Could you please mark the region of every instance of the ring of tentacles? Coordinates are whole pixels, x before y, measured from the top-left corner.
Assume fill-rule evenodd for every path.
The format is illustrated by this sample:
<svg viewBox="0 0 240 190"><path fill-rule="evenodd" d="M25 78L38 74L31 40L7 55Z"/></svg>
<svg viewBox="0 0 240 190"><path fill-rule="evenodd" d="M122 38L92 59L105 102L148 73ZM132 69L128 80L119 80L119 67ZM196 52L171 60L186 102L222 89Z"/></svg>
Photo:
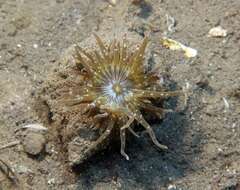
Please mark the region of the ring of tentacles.
<svg viewBox="0 0 240 190"><path fill-rule="evenodd" d="M113 127L117 127L120 131L121 149L121 154L129 161L129 156L125 153L126 139L126 130L129 130L134 136L138 136L131 127L131 125L135 120L144 127L154 144L161 149L166 149L168 147L159 143L152 128L142 115L142 110L155 113L156 115L161 116L166 110L154 105L154 101L157 100L179 95L182 91L173 91L167 92L164 88L159 86L159 78L154 70L150 71L146 71L144 64L144 55L149 39L145 38L141 44L134 49L128 47L128 41L124 38L122 42L114 40L107 44L102 41L99 37L95 35L99 50L87 51L79 46L75 46L75 55L74 57L78 66L81 70L82 75L84 75L85 81L84 85L79 86L78 94L75 94L74 105L85 103L87 105L82 114L89 112L92 109L98 109L98 113L93 117L97 121L104 119L108 119L112 124L108 126L103 135L109 135Z"/></svg>

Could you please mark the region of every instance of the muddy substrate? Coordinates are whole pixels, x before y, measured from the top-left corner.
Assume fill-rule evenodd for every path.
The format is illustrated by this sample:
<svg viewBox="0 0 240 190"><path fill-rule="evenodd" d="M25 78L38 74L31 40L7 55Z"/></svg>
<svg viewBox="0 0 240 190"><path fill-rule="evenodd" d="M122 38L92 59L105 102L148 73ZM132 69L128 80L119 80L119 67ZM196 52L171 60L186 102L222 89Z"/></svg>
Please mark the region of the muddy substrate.
<svg viewBox="0 0 240 190"><path fill-rule="evenodd" d="M118 146L109 150L104 151L80 167L76 168L72 171L59 156L59 150L51 143L46 144L46 153L36 157L31 157L23 151L20 145L0 151L0 158L7 162L16 172L22 186L26 189L126 189L184 189L201 190L210 189L217 190L238 189L240 181L240 152L239 148L240 140L240 101L239 97L240 81L239 53L240 41L240 1L236 0L223 1L219 0L212 1L188 0L181 1L173 0L166 1L152 0L132 3L125 0L117 1L116 5L110 5L108 1L98 0L71 0L67 1L59 0L13 1L0 1L0 130L0 145L16 140L15 130L27 124L41 122L34 112L32 100L52 72L59 67L59 61L69 47L78 42L84 47L94 43L93 32L97 34L107 41L126 33L132 43L138 43L146 35L152 39L147 51L148 65L158 64L162 65L159 73L166 77L167 86L174 89L176 85L182 87L187 86L191 93L186 109L167 114L163 120L154 126L158 139L169 147L170 152L158 152L152 145L147 135L143 133L140 139L132 139L127 144L127 151L131 159L127 161L120 156ZM197 57L189 59L184 56L182 52L168 50L160 45L160 40L166 36L198 50ZM208 30L219 25L227 30L228 36L218 38L208 37ZM10 189L9 183L4 174L0 173L0 189ZM174 105L175 101L168 101L165 106L170 107Z"/></svg>

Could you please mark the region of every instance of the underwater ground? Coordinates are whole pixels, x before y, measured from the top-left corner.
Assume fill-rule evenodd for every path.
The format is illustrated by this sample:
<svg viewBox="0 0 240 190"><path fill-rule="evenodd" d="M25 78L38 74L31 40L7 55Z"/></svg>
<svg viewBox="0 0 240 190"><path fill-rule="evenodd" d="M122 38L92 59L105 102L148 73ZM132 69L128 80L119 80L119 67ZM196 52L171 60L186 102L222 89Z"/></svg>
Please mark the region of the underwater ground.
<svg viewBox="0 0 240 190"><path fill-rule="evenodd" d="M63 190L98 190L127 189L135 190L236 190L240 189L240 0L141 0L27 0L0 0L0 160L4 161L15 173L20 185L14 187L10 182L13 178L7 179L6 172L0 171L0 190L16 189ZM128 141L126 150L131 159L127 161L120 155L118 145L98 155L80 167L70 170L50 145L45 141L46 153L36 156L29 156L18 142L18 136L16 130L28 124L42 122L34 115L32 97L37 93L39 88L58 66L59 60L66 55L66 50L74 44L80 44L84 46L94 41L94 32L105 40L121 39L124 33L133 44L140 43L144 36L149 36L151 42L147 48L146 61L149 65L159 64L160 68L159 74L166 77L166 85L171 89L185 87L188 91L188 97L187 106L179 109L175 100L168 100L165 106L176 110L167 114L162 120L154 124L154 129L160 142L168 146L171 151L165 152L159 152L152 144L147 135L143 133L141 139L133 139ZM197 50L197 55L191 58L187 57L180 51L173 51L163 46L160 42L165 36ZM214 35L209 34L210 29L217 27L227 33ZM16 142L13 146L3 148L7 143ZM34 140L25 143L34 144Z"/></svg>

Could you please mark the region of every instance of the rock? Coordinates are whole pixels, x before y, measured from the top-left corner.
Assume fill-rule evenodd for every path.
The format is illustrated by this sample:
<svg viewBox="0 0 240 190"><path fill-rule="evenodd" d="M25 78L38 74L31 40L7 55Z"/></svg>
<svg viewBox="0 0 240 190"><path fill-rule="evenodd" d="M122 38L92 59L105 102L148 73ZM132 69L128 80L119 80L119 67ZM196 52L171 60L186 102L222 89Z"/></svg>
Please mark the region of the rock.
<svg viewBox="0 0 240 190"><path fill-rule="evenodd" d="M34 155L34 156L40 154L43 150L45 148L46 140L43 134L39 133L38 133L31 132L27 133L23 140L23 143L24 151L29 154Z"/></svg>

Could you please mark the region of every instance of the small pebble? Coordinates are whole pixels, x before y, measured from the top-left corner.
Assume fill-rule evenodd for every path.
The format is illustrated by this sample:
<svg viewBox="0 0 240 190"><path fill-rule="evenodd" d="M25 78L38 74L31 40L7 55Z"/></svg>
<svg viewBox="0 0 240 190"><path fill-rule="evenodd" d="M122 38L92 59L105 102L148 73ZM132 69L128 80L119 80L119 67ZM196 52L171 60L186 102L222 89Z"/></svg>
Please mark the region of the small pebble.
<svg viewBox="0 0 240 190"><path fill-rule="evenodd" d="M34 155L34 156L40 154L43 150L45 148L46 140L43 134L39 133L30 132L27 134L26 135L23 140L23 147L25 152L29 154Z"/></svg>

